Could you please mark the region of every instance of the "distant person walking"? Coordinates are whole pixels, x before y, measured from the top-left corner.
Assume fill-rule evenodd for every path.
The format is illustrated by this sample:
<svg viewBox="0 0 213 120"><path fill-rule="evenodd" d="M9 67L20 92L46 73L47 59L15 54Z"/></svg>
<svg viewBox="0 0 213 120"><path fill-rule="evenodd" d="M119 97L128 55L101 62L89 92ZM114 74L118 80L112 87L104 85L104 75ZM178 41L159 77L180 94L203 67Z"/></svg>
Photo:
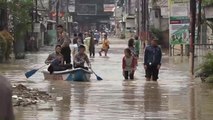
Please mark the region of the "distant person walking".
<svg viewBox="0 0 213 120"><path fill-rule="evenodd" d="M87 31L84 36L85 36L84 41L84 45L86 49L86 51L84 52L89 53L89 47L91 36Z"/></svg>
<svg viewBox="0 0 213 120"><path fill-rule="evenodd" d="M128 43L128 47L131 51L131 54L134 56L136 56L135 48L135 44L134 39L130 38L132 39L129 39Z"/></svg>
<svg viewBox="0 0 213 120"><path fill-rule="evenodd" d="M1 76L0 77L0 87L1 85L0 90L0 120L15 120L13 112L12 97L12 87L8 80L5 77Z"/></svg>
<svg viewBox="0 0 213 120"><path fill-rule="evenodd" d="M93 57L94 59L95 55L95 44L96 44L93 36L92 33L89 34L90 38L89 45L89 49L90 57Z"/></svg>
<svg viewBox="0 0 213 120"><path fill-rule="evenodd" d="M57 27L58 37L58 45L61 45L61 54L62 54L64 58L64 62L66 62L66 64L71 64L71 52L69 44L71 43L71 41L68 35L64 30L62 25L58 25Z"/></svg>
<svg viewBox="0 0 213 120"><path fill-rule="evenodd" d="M139 36L135 36L135 42L134 40L135 48L135 55L138 59L139 58L140 50L140 41L138 37Z"/></svg>
<svg viewBox="0 0 213 120"><path fill-rule="evenodd" d="M77 54L78 50L78 38L77 34L74 34L73 42L71 43L73 43L72 50L72 56L74 60L74 56Z"/></svg>
<svg viewBox="0 0 213 120"><path fill-rule="evenodd" d="M84 38L83 33L79 33L78 36L78 42L77 40L78 44L82 44L80 45L84 44Z"/></svg>
<svg viewBox="0 0 213 120"><path fill-rule="evenodd" d="M160 67L161 67L162 52L160 47L158 45L158 40L155 38L151 41L151 45L146 47L145 49L144 60L144 67L146 72L146 76L145 76L148 82L149 81L150 81L152 77L153 82L154 81L157 81Z"/></svg>
<svg viewBox="0 0 213 120"><path fill-rule="evenodd" d="M106 34L105 33L102 43L103 41L102 46L102 47L100 51L99 50L99 55L102 56L102 52L106 53L105 54L106 57L108 52L108 51L110 47L109 45L109 41Z"/></svg>
<svg viewBox="0 0 213 120"><path fill-rule="evenodd" d="M134 75L136 68L137 60L133 55L132 57L131 50L128 48L127 47L124 51L124 55L125 55L122 60L122 63L123 75L126 81L129 77L132 81L134 79Z"/></svg>
<svg viewBox="0 0 213 120"><path fill-rule="evenodd" d="M100 32L99 33L97 29L94 34L94 38L96 42L97 46L99 43L101 35Z"/></svg>

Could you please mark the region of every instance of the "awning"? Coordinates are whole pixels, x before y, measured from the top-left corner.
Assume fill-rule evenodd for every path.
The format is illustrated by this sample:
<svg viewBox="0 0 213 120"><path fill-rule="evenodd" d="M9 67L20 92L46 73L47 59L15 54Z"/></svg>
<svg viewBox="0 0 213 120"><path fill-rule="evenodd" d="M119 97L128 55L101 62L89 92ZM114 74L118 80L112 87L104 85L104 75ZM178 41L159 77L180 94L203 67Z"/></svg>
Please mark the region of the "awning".
<svg viewBox="0 0 213 120"><path fill-rule="evenodd" d="M113 4L104 4L104 12L114 12L115 9L115 5Z"/></svg>

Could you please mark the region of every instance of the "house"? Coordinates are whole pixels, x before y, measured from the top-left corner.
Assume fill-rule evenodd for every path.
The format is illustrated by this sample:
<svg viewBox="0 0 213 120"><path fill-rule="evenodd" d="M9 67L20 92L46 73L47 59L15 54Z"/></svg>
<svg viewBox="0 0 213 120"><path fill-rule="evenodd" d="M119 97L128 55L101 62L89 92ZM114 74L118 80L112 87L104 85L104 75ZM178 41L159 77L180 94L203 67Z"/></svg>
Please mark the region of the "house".
<svg viewBox="0 0 213 120"><path fill-rule="evenodd" d="M110 29L111 19L110 19L113 15L115 6L114 1L115 0L76 0L75 3L75 11L73 14L73 21L78 23L78 27L81 32L83 32L91 30L96 30L103 31L106 29Z"/></svg>
<svg viewBox="0 0 213 120"><path fill-rule="evenodd" d="M137 16L136 18L137 11L139 0L118 0L116 3L115 14L116 22L116 26L117 30L116 31L117 35L120 35L121 38L128 38L133 36L136 32L138 27L137 26Z"/></svg>

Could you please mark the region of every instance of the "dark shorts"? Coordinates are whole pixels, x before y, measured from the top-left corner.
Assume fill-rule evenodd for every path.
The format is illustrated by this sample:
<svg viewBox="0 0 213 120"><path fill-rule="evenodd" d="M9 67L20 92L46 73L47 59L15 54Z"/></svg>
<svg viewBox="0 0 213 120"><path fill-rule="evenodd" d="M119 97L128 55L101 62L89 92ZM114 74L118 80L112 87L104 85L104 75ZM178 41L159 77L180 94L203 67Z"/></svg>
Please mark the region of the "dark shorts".
<svg viewBox="0 0 213 120"><path fill-rule="evenodd" d="M61 54L63 55L64 59L64 61L67 63L65 64L70 64L71 62L71 51L69 47L65 47L61 49Z"/></svg>
<svg viewBox="0 0 213 120"><path fill-rule="evenodd" d="M146 76L144 77L151 79L151 77L153 81L157 81L159 72L159 68L158 70L157 66L147 66L146 72Z"/></svg>
<svg viewBox="0 0 213 120"><path fill-rule="evenodd" d="M134 72L130 73L129 71L123 71L124 78L126 79L126 80L130 78L132 81L134 78Z"/></svg>

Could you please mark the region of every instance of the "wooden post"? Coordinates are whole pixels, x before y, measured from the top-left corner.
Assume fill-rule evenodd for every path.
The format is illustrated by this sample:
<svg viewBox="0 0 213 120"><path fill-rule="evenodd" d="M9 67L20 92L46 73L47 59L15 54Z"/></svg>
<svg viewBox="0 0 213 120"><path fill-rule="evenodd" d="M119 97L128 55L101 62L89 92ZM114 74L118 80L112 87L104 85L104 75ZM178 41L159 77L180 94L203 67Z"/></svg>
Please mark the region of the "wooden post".
<svg viewBox="0 0 213 120"><path fill-rule="evenodd" d="M195 34L195 29L196 15L196 1L194 0L190 0L190 33L191 31L190 38L190 71L193 76L194 74L194 48Z"/></svg>
<svg viewBox="0 0 213 120"><path fill-rule="evenodd" d="M183 56L183 44L181 44L181 56Z"/></svg>

